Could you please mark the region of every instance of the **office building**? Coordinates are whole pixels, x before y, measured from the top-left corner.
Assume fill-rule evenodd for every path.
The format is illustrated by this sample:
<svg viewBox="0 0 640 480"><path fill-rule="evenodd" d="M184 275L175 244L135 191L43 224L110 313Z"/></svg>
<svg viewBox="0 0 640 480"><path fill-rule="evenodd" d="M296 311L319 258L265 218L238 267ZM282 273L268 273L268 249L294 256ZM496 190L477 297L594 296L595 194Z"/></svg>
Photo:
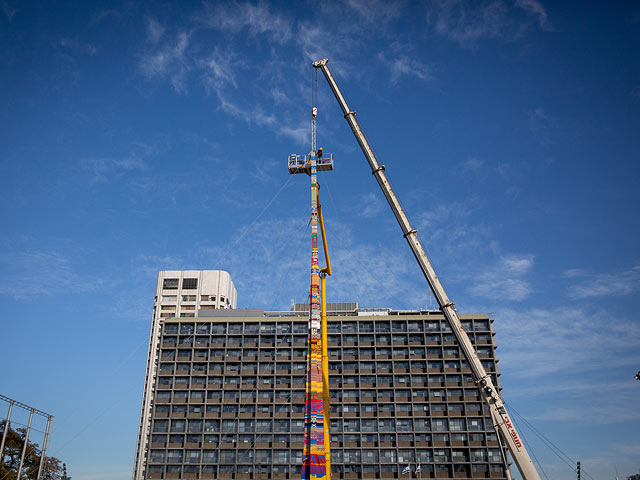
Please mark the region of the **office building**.
<svg viewBox="0 0 640 480"><path fill-rule="evenodd" d="M235 306L235 290L227 273L226 272L163 272L159 273L134 479L183 478L289 479L299 477L303 443L308 323L308 305L295 305L290 312L265 312L261 310L227 309ZM419 464L421 478L506 478L499 442L468 367L442 313L435 311L398 311L390 309L364 309L355 304L329 304L328 337L331 408L331 469L333 478L410 478L400 472L410 464L413 479ZM499 386L491 319L486 315L461 315L461 319L485 366ZM214 293L202 290L209 275L224 277ZM183 289L184 279L200 278L192 290ZM200 297L209 295L209 299L202 303Z"/></svg>

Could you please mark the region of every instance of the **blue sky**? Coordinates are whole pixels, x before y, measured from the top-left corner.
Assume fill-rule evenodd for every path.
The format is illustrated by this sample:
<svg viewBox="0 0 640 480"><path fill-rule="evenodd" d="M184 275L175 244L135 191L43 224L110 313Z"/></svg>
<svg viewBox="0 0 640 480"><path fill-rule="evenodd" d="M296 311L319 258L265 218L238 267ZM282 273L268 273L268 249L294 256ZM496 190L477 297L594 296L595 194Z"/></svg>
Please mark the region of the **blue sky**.
<svg viewBox="0 0 640 480"><path fill-rule="evenodd" d="M0 297L4 308L1 392L56 415L49 451L66 462L75 480L129 478L133 461L156 271L166 269L226 269L238 286L239 306L281 310L307 297L309 256L309 185L304 176L289 176L285 165L288 154L309 152L312 61L326 57L417 229L458 312L494 314L505 400L597 480L640 471L640 384L632 376L640 367L640 253L639 249L640 7L632 2L564 4L526 0L402 2L191 2L24 2L0 1L1 178ZM330 300L399 308L435 306L411 254L323 77L319 79L318 144L335 155L336 170L320 177L334 273L328 285ZM550 478L569 479L575 475L526 428L521 428Z"/></svg>

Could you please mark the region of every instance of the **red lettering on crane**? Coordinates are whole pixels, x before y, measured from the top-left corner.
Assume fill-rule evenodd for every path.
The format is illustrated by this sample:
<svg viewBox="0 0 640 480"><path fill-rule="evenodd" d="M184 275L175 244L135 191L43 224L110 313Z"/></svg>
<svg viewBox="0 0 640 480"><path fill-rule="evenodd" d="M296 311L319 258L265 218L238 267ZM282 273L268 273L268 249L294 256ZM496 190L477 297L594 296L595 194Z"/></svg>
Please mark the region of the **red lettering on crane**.
<svg viewBox="0 0 640 480"><path fill-rule="evenodd" d="M511 423L507 416L504 417L505 423L514 442L514 443L517 448L521 448L522 444L515 429Z"/></svg>

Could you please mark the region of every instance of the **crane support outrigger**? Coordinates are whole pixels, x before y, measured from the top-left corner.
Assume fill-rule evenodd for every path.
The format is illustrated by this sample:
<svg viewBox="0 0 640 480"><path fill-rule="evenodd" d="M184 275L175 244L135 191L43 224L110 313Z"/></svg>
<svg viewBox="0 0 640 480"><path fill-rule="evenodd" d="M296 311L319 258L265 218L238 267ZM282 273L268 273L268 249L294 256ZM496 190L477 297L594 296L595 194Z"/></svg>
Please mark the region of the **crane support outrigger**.
<svg viewBox="0 0 640 480"><path fill-rule="evenodd" d="M342 110L345 118L358 142L381 189L386 198L419 265L436 299L458 342L469 365L482 396L489 408L494 425L506 442L508 448L524 480L541 480L515 427L509 417L499 393L494 385L490 375L485 370L469 338L463 328L453 304L448 297L417 236L417 232L411 225L387 179L384 165L380 165L373 151L359 126L354 112L348 106L327 65L329 59L322 59L313 63L313 67L322 71Z"/></svg>

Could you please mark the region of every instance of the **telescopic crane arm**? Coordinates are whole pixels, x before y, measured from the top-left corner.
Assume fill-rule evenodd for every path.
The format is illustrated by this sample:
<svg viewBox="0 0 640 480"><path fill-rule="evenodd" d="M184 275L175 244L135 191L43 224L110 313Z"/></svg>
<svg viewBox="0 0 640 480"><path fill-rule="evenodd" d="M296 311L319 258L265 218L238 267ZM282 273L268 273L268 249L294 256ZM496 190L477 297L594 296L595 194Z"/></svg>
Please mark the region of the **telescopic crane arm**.
<svg viewBox="0 0 640 480"><path fill-rule="evenodd" d="M496 427L502 435L524 480L541 480L516 430L507 413L502 400L490 376L485 370L469 338L463 328L453 304L448 297L417 236L417 232L411 225L387 179L384 166L379 163L356 119L354 111L350 110L327 65L327 58L312 63L314 67L321 70L329 84L351 129L363 152L379 185L382 190L423 273L437 301L455 336L472 371L474 378L489 409Z"/></svg>

